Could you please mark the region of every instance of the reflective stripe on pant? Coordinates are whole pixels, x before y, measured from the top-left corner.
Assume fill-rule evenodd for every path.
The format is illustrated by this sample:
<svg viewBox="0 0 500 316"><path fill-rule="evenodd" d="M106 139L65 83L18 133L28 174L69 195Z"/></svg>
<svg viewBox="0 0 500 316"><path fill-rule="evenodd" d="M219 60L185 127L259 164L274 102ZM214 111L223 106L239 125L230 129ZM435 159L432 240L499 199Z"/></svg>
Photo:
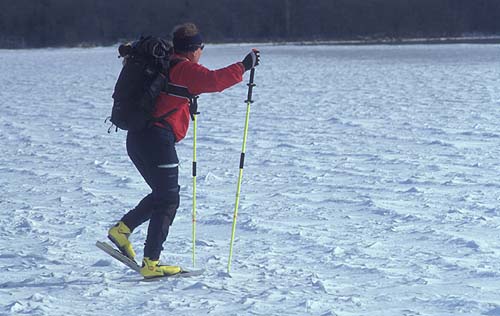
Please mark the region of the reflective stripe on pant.
<svg viewBox="0 0 500 316"><path fill-rule="evenodd" d="M175 139L172 131L159 127L153 127L137 132L128 132L127 137L127 152L132 161L144 179L153 191L141 200L137 206L123 217L122 221L132 230L149 220L148 232L144 250L144 256L155 260L159 259L163 244L168 234L169 227L174 220L179 203L178 160L175 148Z"/></svg>

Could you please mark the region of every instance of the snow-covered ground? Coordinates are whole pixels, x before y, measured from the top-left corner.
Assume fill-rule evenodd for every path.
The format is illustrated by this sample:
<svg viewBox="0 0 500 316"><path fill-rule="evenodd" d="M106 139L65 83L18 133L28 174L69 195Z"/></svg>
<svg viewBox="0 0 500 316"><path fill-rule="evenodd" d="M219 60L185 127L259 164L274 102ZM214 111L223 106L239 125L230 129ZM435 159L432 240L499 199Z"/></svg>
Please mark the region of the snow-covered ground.
<svg viewBox="0 0 500 316"><path fill-rule="evenodd" d="M112 89L121 65L114 48L0 51L0 315L398 315L500 315L500 62L498 45L332 46L261 46L263 64L257 68L240 208L231 276L226 271L245 112L246 84L241 84L222 93L201 96L198 137L198 219L197 268L206 268L204 276L144 283L141 277L93 246L96 240L106 240L107 229L149 191L125 154L125 132L108 134L104 119L110 113ZM191 176L192 133L177 146L181 160L182 204L162 255L163 262L191 266ZM214 69L241 59L251 47L247 45L208 45L201 62ZM131 238L141 258L146 225L136 231Z"/></svg>

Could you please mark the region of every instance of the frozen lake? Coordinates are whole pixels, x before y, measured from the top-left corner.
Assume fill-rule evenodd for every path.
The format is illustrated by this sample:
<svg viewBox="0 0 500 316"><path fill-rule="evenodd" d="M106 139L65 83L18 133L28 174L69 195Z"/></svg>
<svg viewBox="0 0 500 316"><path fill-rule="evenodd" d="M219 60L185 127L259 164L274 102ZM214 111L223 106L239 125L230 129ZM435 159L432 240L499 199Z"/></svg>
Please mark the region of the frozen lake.
<svg viewBox="0 0 500 316"><path fill-rule="evenodd" d="M114 47L83 49L0 50L0 271L0 315L120 315L134 313L140 315L359 315L481 315L500 316L500 46L496 45L320 46L261 46L262 64L257 68L240 208L231 276L225 275L246 104L248 73L243 83L220 94L201 95L198 134L198 216L197 267L208 270L202 277L142 283L139 276L94 247L96 239L105 240L108 228L149 191L125 154L125 131L108 134L104 119L110 114L112 90L121 65ZM181 205L163 252L163 262L191 266L191 175L192 133L177 146L181 164ZM200 63L214 69L242 59L251 45L207 45ZM147 226L143 226L131 236L140 259Z"/></svg>

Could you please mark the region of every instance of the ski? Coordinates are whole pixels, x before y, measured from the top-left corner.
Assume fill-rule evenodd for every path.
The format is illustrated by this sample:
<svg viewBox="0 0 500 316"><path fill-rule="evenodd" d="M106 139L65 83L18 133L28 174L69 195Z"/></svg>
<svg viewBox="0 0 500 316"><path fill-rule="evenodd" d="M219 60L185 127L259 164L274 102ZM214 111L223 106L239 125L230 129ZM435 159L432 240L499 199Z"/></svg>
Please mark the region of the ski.
<svg viewBox="0 0 500 316"><path fill-rule="evenodd" d="M171 275L167 275L159 277L149 278L145 278L141 281L148 282L152 282L157 281L162 279L173 278L180 278L198 276L203 274L205 270L203 269L199 269L201 270L183 270L179 273Z"/></svg>
<svg viewBox="0 0 500 316"><path fill-rule="evenodd" d="M97 241L96 244L97 247L102 250L106 253L127 266L138 273L140 273L141 268L137 263L137 262L131 259L124 255L110 244L106 242ZM189 277L201 275L205 271L204 269L196 270L187 270L181 269L183 270L179 273L171 275L166 275L161 277L149 278L144 278L143 281L152 281L160 279L170 278Z"/></svg>
<svg viewBox="0 0 500 316"><path fill-rule="evenodd" d="M108 243L106 242L97 241L96 246L103 251L124 264L133 270L139 273L141 268L137 263L136 261L131 259L123 254Z"/></svg>

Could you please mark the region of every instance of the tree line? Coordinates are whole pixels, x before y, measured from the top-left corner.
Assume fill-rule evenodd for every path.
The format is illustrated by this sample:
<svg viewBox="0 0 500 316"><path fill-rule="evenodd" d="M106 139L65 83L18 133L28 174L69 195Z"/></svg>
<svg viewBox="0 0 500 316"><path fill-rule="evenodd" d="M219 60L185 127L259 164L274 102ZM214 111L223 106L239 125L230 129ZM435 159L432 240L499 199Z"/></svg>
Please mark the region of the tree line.
<svg viewBox="0 0 500 316"><path fill-rule="evenodd" d="M456 37L472 35L500 35L500 0L494 0L209 0L80 0L0 0L0 47L7 48L89 45L106 45L137 37L142 34L151 34L168 38L174 25L188 21L197 23L208 42L273 41L310 41L419 38Z"/></svg>

